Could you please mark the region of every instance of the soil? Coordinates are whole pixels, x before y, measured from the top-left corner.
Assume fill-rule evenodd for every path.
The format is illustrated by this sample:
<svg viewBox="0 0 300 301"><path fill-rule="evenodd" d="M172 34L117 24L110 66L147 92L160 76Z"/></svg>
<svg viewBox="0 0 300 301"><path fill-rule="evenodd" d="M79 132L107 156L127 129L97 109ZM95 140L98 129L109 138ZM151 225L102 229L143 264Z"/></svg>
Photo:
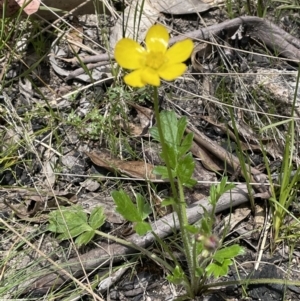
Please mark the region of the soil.
<svg viewBox="0 0 300 301"><path fill-rule="evenodd" d="M153 186L126 173L117 173L95 163L94 151L121 161L142 161L156 165L160 164L158 145L149 139L148 129L155 120L140 113L142 107L150 114L153 110L150 92L148 88L127 95L115 86L110 65L103 65L93 69L89 75L85 72L71 73L80 68L66 60L74 57L72 45L65 40L55 41L56 35L50 31L43 33L43 40L47 42L42 52L37 55L35 45L29 44L24 51L24 59L10 62L3 83L0 101L0 109L4 113L0 117L1 151L9 160L0 163L0 217L55 262L64 262L104 246L106 242L99 236L86 246L76 250L68 241L59 241L56 236L46 230L48 215L55 205L54 199L58 196L62 207L80 203L89 214L95 206L103 205L107 219L101 230L125 238L132 234L132 227L117 212L110 192L121 187L133 196L132 189L150 197L155 210L157 219L171 212L159 205L161 200L170 194L169 183L153 181ZM224 32L222 36L214 37L219 44L235 47L227 53L216 47L212 49L201 43L195 62L189 61L187 75L171 83L164 83L159 89L161 109L174 110L178 116L187 116L191 126L237 157L237 141L229 140L221 125L228 125L233 132L227 105L233 105L239 134L251 161L251 166L265 173L264 161L258 141L259 128L278 121L277 115L289 116L297 79L297 65L290 61L262 56L256 53L273 54L244 34L245 39L231 39L232 35ZM254 270L260 250L270 207L261 195L256 200L256 213L250 212L250 204L243 204L242 219L233 214L232 220L237 218L236 224L231 226L224 240L224 244L233 240L245 248L245 254L237 258L228 275L219 280L232 281L248 277L299 280L299 253L297 241L288 243L284 240L273 249L271 229L266 232L266 241L258 269ZM110 287L100 282L93 291L106 300L174 300L185 292L182 287L171 285L166 279L166 272L143 255L123 258L128 265L116 276L112 271L112 267L100 267L91 271L90 280L108 273L116 277ZM54 285L43 282L41 277L33 283L34 271L49 269L49 263L35 251L20 243L17 254L11 256L0 282L4 284L7 278L14 278L29 265L33 265L25 279L2 298L30 297L37 300L47 298L48 289L58 290L67 289L68 284ZM298 300L300 290L298 286L276 284L268 285L259 284L246 286L235 285L219 288L207 295L199 296L194 300ZM228 175L231 181L245 183L242 174L214 156L199 158L193 153L196 159L195 179L201 183L186 192L188 206L209 196L210 183L220 180L221 176ZM218 8L196 15L161 15L159 21L173 29L173 33L189 33L202 27L218 24L229 19L225 9ZM85 15L74 21L84 34L83 43L99 54L104 53L105 37L100 31L109 33L115 23L114 17L106 16ZM284 141L287 125L281 124L274 130L276 139L268 134L263 135L273 175L277 172L282 160ZM299 39L299 25L300 17L298 13L289 11L279 13L273 6L265 18ZM0 256L2 262L20 240L17 236L3 228L0 233ZM233 213L228 209L216 216L216 235L223 237L226 218ZM159 246L154 243L148 249L161 256ZM128 130L124 123L136 125L137 135ZM257 117L255 111L273 112L270 116ZM38 69L29 68L44 55ZM296 199L289 210L297 215ZM90 296L84 294L76 300L93 300ZM87 50L78 49L78 55L91 55ZM212 172L211 164L217 164L219 172ZM297 148L294 155L298 163L299 153ZM62 52L65 60L57 58ZM79 271L75 276L82 279ZM94 110L97 114L88 114Z"/></svg>

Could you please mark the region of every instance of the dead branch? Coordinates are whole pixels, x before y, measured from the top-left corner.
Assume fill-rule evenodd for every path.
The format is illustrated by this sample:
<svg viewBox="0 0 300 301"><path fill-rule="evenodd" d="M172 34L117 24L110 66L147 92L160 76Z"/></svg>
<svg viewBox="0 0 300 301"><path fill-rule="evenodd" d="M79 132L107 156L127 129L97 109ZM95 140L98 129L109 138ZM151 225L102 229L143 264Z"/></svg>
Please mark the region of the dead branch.
<svg viewBox="0 0 300 301"><path fill-rule="evenodd" d="M238 29L241 24L247 27L247 34L249 34L251 38L257 40L266 46L275 53L279 54L281 56L289 59L298 61L300 58L300 40L291 35L271 22L262 18L251 16L245 16L226 21L194 31L171 38L170 43L171 45L178 41L189 38L209 41L212 36L218 36L221 32L226 30L230 36ZM94 56L86 56L79 59L85 63L93 63L101 61L110 61L111 55L107 54L101 54ZM76 57L70 62L73 64L80 64Z"/></svg>
<svg viewBox="0 0 300 301"><path fill-rule="evenodd" d="M221 31L226 30L230 36L237 30L240 25L243 25L247 27L247 34L249 34L251 38L257 40L266 46L275 53L292 60L300 60L300 40L291 35L271 22L261 18L250 16L244 16L246 17L241 17L230 20L191 32L172 38L170 43L174 43L180 40L182 40L188 37L193 39L208 40L214 35L220 35Z"/></svg>
<svg viewBox="0 0 300 301"><path fill-rule="evenodd" d="M236 32L240 25L247 27L247 33L251 39L256 41L267 47L269 49L275 54L293 61L298 62L300 58L300 40L291 35L271 22L262 18L250 16L244 16L246 17L241 17L230 20L181 35L174 37L170 40L170 44L174 44L176 42L187 38L191 38L195 40L201 40L210 41L213 36L219 36L222 31L227 31L228 35L231 36ZM90 70L96 66L98 61L100 65L104 64L108 64L111 60L112 55L107 53L90 56L86 56L82 58L74 58L68 61L75 65L80 65L80 62L89 63L95 63L87 66ZM74 75L82 73L83 69L79 68L71 73L67 78L68 79L74 78Z"/></svg>

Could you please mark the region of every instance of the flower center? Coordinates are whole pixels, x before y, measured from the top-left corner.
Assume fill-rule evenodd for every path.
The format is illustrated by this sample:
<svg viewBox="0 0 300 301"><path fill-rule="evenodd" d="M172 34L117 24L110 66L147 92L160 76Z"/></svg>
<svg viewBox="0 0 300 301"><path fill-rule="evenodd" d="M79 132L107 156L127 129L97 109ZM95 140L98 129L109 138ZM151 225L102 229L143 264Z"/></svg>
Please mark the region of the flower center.
<svg viewBox="0 0 300 301"><path fill-rule="evenodd" d="M160 68L166 61L166 59L163 53L161 52L152 52L152 51L148 53L146 61L146 66L147 66L151 68L156 70Z"/></svg>

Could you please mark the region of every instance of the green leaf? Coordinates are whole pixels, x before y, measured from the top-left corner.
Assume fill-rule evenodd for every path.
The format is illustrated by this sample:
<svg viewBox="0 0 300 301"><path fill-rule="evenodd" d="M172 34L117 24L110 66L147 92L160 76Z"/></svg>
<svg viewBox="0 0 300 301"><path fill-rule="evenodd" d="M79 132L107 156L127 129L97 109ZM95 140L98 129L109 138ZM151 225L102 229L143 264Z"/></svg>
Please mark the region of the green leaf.
<svg viewBox="0 0 300 301"><path fill-rule="evenodd" d="M85 232L78 236L75 240L75 244L79 247L83 245L85 245L89 243L93 238L95 234L95 232L96 231L93 230Z"/></svg>
<svg viewBox="0 0 300 301"><path fill-rule="evenodd" d="M67 228L66 227L65 231L58 236L58 239L65 240L70 238L70 235L72 238L76 237L81 234L87 231L91 231L93 229L87 224L78 224L75 226L69 225L67 230Z"/></svg>
<svg viewBox="0 0 300 301"><path fill-rule="evenodd" d="M157 127L153 127L149 129L149 132L152 138L157 141L160 142L160 139L158 129Z"/></svg>
<svg viewBox="0 0 300 301"><path fill-rule="evenodd" d="M233 258L239 255L241 255L245 253L244 248L236 244L231 246L223 248L219 250L214 254L213 258L217 261L221 263L222 263L224 259L229 258Z"/></svg>
<svg viewBox="0 0 300 301"><path fill-rule="evenodd" d="M139 234L141 236L146 234L147 232L152 230L151 225L149 223L145 222L139 222L135 224L134 227L133 227L137 234Z"/></svg>
<svg viewBox="0 0 300 301"><path fill-rule="evenodd" d="M65 232L66 226L67 223L74 222L76 221L73 219L74 216L78 218L82 223L86 223L87 219L87 215L81 210L77 206L71 207L65 207L61 206L60 210L57 210L50 212L49 217L49 223L48 230L57 233L61 233Z"/></svg>
<svg viewBox="0 0 300 301"><path fill-rule="evenodd" d="M183 138L187 123L187 118L186 116L182 116L177 122L177 136L176 143L178 146L181 145L181 142ZM175 118L176 118L175 112L174 114Z"/></svg>
<svg viewBox="0 0 300 301"><path fill-rule="evenodd" d="M145 202L141 194L138 193L136 196L137 207L138 213L142 220L146 219L152 212L152 211L151 207L149 203Z"/></svg>
<svg viewBox="0 0 300 301"><path fill-rule="evenodd" d="M173 271L172 274L173 275L168 275L167 278L171 283L176 284L180 284L184 281L185 277L185 275L183 271L180 267L176 265L176 266Z"/></svg>
<svg viewBox="0 0 300 301"><path fill-rule="evenodd" d="M192 180L192 175L194 171L195 166L195 162L193 158L191 153L189 153L183 158L179 161L177 169L177 175L178 177L181 181L183 185L190 187L190 185L194 185L196 182L193 178Z"/></svg>
<svg viewBox="0 0 300 301"><path fill-rule="evenodd" d="M106 217L104 213L104 211L103 207L97 207L93 209L90 216L89 221L90 226L95 230L99 228L104 224Z"/></svg>
<svg viewBox="0 0 300 301"><path fill-rule="evenodd" d="M200 278L201 277L202 277L204 273L204 269L200 267L197 267L195 271L196 276Z"/></svg>
<svg viewBox="0 0 300 301"><path fill-rule="evenodd" d="M153 174L158 175L159 175L163 178L161 179L169 179L169 177L167 169L165 166L155 166L153 170ZM172 171L173 177L174 179L175 175L174 172Z"/></svg>
<svg viewBox="0 0 300 301"><path fill-rule="evenodd" d="M87 215L80 206L75 206L71 207L62 207L58 210L52 211L49 215L49 223L48 230L52 232L60 233L58 239L69 239L71 235L71 237L75 237L86 231L90 231L92 229L87 223Z"/></svg>
<svg viewBox="0 0 300 301"><path fill-rule="evenodd" d="M200 222L201 226L201 232L204 234L208 235L212 232L210 220L207 216L207 218L202 218Z"/></svg>
<svg viewBox="0 0 300 301"><path fill-rule="evenodd" d="M74 206L72 207L61 207L61 210L52 211L49 215L49 223L48 230L57 233L61 233L57 238L63 240L77 237L74 242L79 246L86 244L95 236L95 232L91 226L87 222L87 215L80 206ZM95 219L94 225L99 224L99 220L94 218L99 218L99 209L96 208L92 219Z"/></svg>
<svg viewBox="0 0 300 301"><path fill-rule="evenodd" d="M175 203L175 202L173 198L167 198L163 200L161 204L163 206L167 206L176 204Z"/></svg>
<svg viewBox="0 0 300 301"><path fill-rule="evenodd" d="M167 149L167 153L171 167L174 169L176 168L178 156L178 152L179 142L177 141L178 127L178 123L177 118L174 112L172 111L163 111L160 113L161 125L163 134ZM154 127L150 129L150 133L153 138L160 142L160 136L159 138L158 128ZM161 152L161 156L164 161L165 161L164 155Z"/></svg>
<svg viewBox="0 0 300 301"><path fill-rule="evenodd" d="M179 155L179 157L184 155L191 149L193 141L193 137L194 137L193 133L188 133L185 137L180 145L179 150L178 157Z"/></svg>
<svg viewBox="0 0 300 301"><path fill-rule="evenodd" d="M169 146L173 146L173 147L176 151L178 144L177 136L178 130L178 121L176 115L174 111L162 111L160 114L161 124L162 130L164 135L165 141Z"/></svg>
<svg viewBox="0 0 300 301"><path fill-rule="evenodd" d="M201 243L197 243L196 246L196 254L198 255L202 254L203 250L204 250L202 241Z"/></svg>
<svg viewBox="0 0 300 301"><path fill-rule="evenodd" d="M212 275L216 278L227 275L228 273L229 266L232 264L232 260L228 259L225 259L222 264L218 263L219 262L214 262L208 265L205 270L206 270L208 276L210 276Z"/></svg>
<svg viewBox="0 0 300 301"><path fill-rule="evenodd" d="M170 167L173 169L176 169L178 159L177 150L173 145L170 145L166 144L168 158L169 158ZM160 155L164 161L166 161L163 155L163 153L160 153Z"/></svg>
<svg viewBox="0 0 300 301"><path fill-rule="evenodd" d="M139 214L138 210L130 198L125 192L124 190L120 190L118 191L113 191L112 194L113 199L117 206L116 211L120 213L126 220L133 222L142 222L143 220L141 216Z"/></svg>
<svg viewBox="0 0 300 301"><path fill-rule="evenodd" d="M199 227L198 227L194 225L186 225L185 227L189 233L194 234L198 234L199 232Z"/></svg>

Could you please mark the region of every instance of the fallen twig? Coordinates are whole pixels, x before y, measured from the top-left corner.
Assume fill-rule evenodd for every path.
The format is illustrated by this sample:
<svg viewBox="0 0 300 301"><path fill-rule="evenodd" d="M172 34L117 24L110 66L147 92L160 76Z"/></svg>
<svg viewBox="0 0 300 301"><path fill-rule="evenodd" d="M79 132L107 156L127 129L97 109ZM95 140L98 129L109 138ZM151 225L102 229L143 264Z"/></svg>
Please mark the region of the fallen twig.
<svg viewBox="0 0 300 301"><path fill-rule="evenodd" d="M289 59L298 61L300 58L300 40L291 35L268 20L257 17L249 16L245 16L226 21L204 28L175 37L171 39L170 43L174 43L180 40L182 40L188 37L193 39L210 40L212 35L219 35L221 31L226 30L229 36L235 33L240 25L243 25L247 27L247 33L252 39L257 40L266 46L275 53Z"/></svg>
<svg viewBox="0 0 300 301"><path fill-rule="evenodd" d="M240 25L243 25L247 27L247 33L253 39L259 40L263 44L276 53L291 60L300 60L300 40L296 38L268 20L252 16L245 16L226 21L194 31L179 35L170 39L170 44L173 44L178 41L188 38L204 40L209 41L212 36L220 34L225 29L228 33L228 35L232 35L237 30ZM93 56L86 56L80 59L80 61L76 58L69 60L72 64L80 64L80 62L89 63L93 63L102 61L109 61L112 56L107 53Z"/></svg>

